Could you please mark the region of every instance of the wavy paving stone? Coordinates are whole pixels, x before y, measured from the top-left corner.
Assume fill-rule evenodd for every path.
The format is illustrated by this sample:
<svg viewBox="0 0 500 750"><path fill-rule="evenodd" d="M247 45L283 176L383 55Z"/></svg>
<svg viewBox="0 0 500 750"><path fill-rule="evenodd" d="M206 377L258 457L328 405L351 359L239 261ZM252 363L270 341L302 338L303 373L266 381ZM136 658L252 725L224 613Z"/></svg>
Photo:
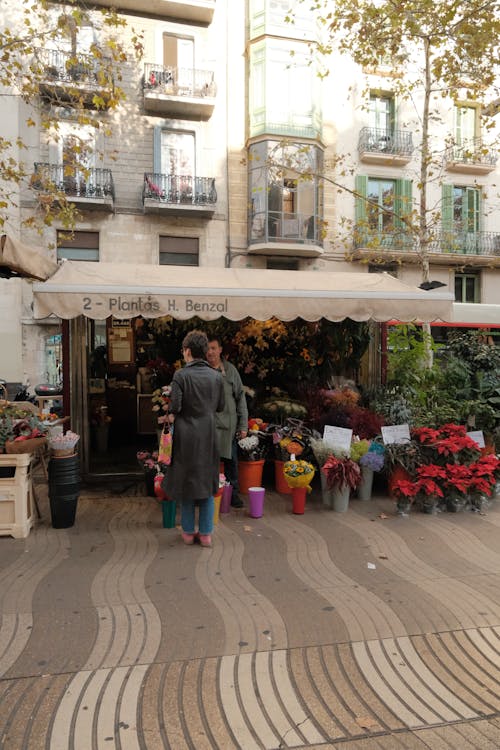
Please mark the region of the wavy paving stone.
<svg viewBox="0 0 500 750"><path fill-rule="evenodd" d="M494 622L495 593L482 584L472 593L470 581L456 580L439 568L441 560L466 559L477 533L464 525L456 535L462 549L421 557L407 526L399 536L396 527L368 521L368 513L334 514L311 506L304 517L291 516L288 501L271 495L265 517L255 521L236 514L219 524L212 550L183 547L176 531L160 530L157 505L140 500L107 498L91 512L93 500L82 503L79 528L61 534L62 552L81 561L82 574L93 571L86 585L94 616L92 647L85 642L80 669L64 673L0 679L0 747L12 750L235 750L337 747L352 750L406 748L418 750L499 748L500 738L500 622ZM202 658L159 659L161 639L169 640L172 623L181 629L183 622L169 615L177 592L186 596L184 614L217 625L216 641L199 639L196 647L206 649ZM385 599L384 586L394 590L405 585L416 594L414 607L424 602L428 612L422 622L433 624L430 603L435 603L437 629L407 629L419 619L399 616L405 605ZM311 622L311 633L321 633L322 641L306 640L291 649L287 623L293 612ZM474 572L497 580L494 549L479 543L471 559ZM27 588L25 603L34 600L63 569L60 561L45 572L32 593ZM321 615L331 627L314 630L317 610L306 611L310 602L327 604ZM105 545L90 556L86 533L104 534ZM175 568L175 578L154 588L152 582L168 566ZM271 566L266 577L264 561L252 559L256 554L268 560L280 558L278 581ZM483 605L482 627L463 628ZM451 607L445 588L466 598ZM159 600L167 589L170 603L160 613ZM367 571L366 558L377 560L377 571ZM207 612L198 613L194 605L197 599ZM283 587L279 578L288 578L289 588ZM458 628L440 627L457 621ZM196 632L192 620L186 632Z"/></svg>
<svg viewBox="0 0 500 750"><path fill-rule="evenodd" d="M67 556L67 537L65 532L57 533L49 528L39 528L26 539L23 548L23 554L0 572L0 676L5 675L14 664L28 644L33 625L33 598L40 581L62 562Z"/></svg>
<svg viewBox="0 0 500 750"><path fill-rule="evenodd" d="M65 693L54 719L51 735L52 750L62 750L70 747L76 750L83 750L106 743L108 747L134 748L136 728L136 708L145 673L158 652L161 635L160 621L144 587L144 579L147 568L157 553L158 542L155 535L147 526L148 513L144 516L144 504L129 503L118 509L109 526L109 533L114 545L112 555L99 571L92 584L91 595L98 614L99 625L93 649L83 669L76 674Z"/></svg>
<svg viewBox="0 0 500 750"><path fill-rule="evenodd" d="M239 536L221 523L216 533L216 543L211 550L205 550L196 566L196 579L200 588L219 611L222 617L226 633L226 652L231 654L243 651L268 650L272 648L283 648L287 646L287 633L285 624L272 603L253 586L243 572L242 561L245 546Z"/></svg>
<svg viewBox="0 0 500 750"><path fill-rule="evenodd" d="M373 523L365 517L356 513L342 514L337 522L357 531L367 542L380 568L391 570L399 576L434 597L442 609L447 609L454 619L450 621L450 630L458 627L473 628L480 626L494 626L500 624L500 601L496 601L480 592L476 587L458 580L450 576L443 576L441 572L416 555L396 532L383 523Z"/></svg>

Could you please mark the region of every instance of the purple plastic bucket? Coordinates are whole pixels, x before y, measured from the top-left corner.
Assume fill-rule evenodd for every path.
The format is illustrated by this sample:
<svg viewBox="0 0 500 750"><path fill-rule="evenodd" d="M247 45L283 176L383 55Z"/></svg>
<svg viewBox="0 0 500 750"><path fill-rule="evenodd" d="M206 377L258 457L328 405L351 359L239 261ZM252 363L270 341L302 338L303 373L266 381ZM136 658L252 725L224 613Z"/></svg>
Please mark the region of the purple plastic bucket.
<svg viewBox="0 0 500 750"><path fill-rule="evenodd" d="M220 507L220 513L226 514L230 512L232 493L232 485L229 484L224 486L222 494L221 502Z"/></svg>
<svg viewBox="0 0 500 750"><path fill-rule="evenodd" d="M254 518L260 518L263 514L265 492L265 488L261 487L248 487L249 509L249 515Z"/></svg>

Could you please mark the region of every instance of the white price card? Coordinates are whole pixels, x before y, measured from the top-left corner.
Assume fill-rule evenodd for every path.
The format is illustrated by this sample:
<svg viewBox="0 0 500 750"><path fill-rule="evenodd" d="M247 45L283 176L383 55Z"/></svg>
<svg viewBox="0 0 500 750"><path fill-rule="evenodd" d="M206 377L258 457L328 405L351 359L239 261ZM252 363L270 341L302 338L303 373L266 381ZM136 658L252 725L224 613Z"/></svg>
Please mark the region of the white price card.
<svg viewBox="0 0 500 750"><path fill-rule="evenodd" d="M384 444L399 443L410 442L410 433L408 424L402 424L400 425L396 425L382 426L381 428L382 436Z"/></svg>

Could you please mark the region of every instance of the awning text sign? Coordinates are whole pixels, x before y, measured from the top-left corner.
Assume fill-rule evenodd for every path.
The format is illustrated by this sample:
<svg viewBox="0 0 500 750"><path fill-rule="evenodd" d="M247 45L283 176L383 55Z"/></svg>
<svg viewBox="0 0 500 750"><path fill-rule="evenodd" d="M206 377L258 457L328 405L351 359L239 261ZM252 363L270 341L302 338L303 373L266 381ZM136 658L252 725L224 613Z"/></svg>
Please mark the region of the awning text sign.
<svg viewBox="0 0 500 750"><path fill-rule="evenodd" d="M179 296L126 295L82 295L81 311L83 315L93 318L105 318L111 315L118 317L125 315L129 317L134 317L140 315L147 317L155 317L160 315L185 316L190 317L200 314L212 314L216 317L229 314L229 303L228 298L203 299Z"/></svg>

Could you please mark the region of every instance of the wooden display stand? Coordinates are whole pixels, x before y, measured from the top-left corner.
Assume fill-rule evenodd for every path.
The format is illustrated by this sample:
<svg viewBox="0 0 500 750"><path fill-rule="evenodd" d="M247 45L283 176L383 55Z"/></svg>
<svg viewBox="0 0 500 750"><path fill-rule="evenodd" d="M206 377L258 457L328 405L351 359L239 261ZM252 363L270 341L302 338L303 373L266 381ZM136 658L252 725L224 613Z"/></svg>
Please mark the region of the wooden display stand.
<svg viewBox="0 0 500 750"><path fill-rule="evenodd" d="M24 454L0 454L0 467L15 467L15 473L13 477L7 478L0 477L0 535L9 535L15 538L24 538L28 536L29 532L35 521L35 507L32 483L31 469L33 454L26 453Z"/></svg>

